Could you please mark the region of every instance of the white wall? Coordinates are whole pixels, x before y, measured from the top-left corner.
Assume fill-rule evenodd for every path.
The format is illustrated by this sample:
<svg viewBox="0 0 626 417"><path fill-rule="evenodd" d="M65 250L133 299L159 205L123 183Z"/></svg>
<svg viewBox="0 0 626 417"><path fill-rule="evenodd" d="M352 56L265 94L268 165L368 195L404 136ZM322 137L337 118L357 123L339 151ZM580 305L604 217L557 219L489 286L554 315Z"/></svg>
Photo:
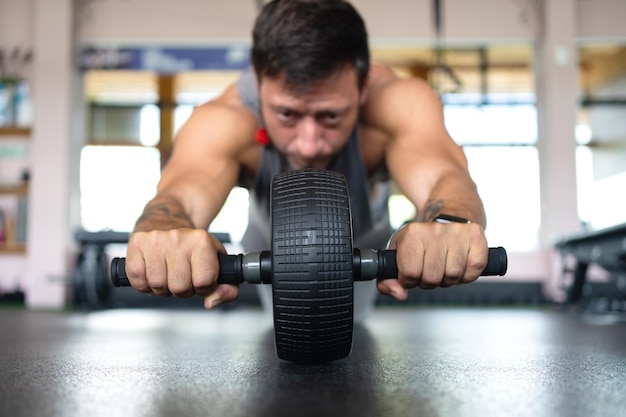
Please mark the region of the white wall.
<svg viewBox="0 0 626 417"><path fill-rule="evenodd" d="M34 34L33 29L34 22L32 18L33 9L32 4L32 0L0 0L0 47L13 47L16 45L32 46Z"/></svg>
<svg viewBox="0 0 626 417"><path fill-rule="evenodd" d="M0 43L34 45L36 49L33 70L36 118L32 137L33 176L31 192L30 240L27 264L29 304L33 307L60 307L64 300L62 288L55 281L67 276L71 269L72 227L76 220L76 149L80 144L72 127L76 125L75 80L71 59L72 15L79 16L78 34L80 42L104 44L173 43L177 44L249 42L251 24L256 14L255 0L103 0L89 3L86 8L74 10L75 2L71 0L0 0ZM510 40L540 40L541 26L533 1L517 0L444 0L444 35L448 42L498 42ZM394 43L423 44L433 40L431 0L354 0L354 4L364 14L373 43ZM572 39L553 38L555 48L563 41L567 50L581 38L607 39L626 38L626 27L621 16L626 16L626 3L622 0L566 0L568 10L574 10L576 20L573 28L567 26ZM540 279L552 274L545 252L534 254L511 254L511 279L525 275ZM566 189L566 201L570 201L575 177L554 175L541 184L553 189ZM567 120L567 131L571 128L571 112L554 120L547 118L545 130L557 132L559 121ZM549 104L553 108L572 106L570 93L566 94L567 102L558 102L558 92L553 90ZM562 204L552 198L545 202L550 213L557 213ZM560 0L547 0L557 17ZM20 268L0 258L0 268ZM558 144L545 153L552 156L558 151ZM576 88L568 80L562 88ZM545 162L555 157L541 155ZM543 71L557 71L548 66ZM549 58L554 50L545 52Z"/></svg>
<svg viewBox="0 0 626 417"><path fill-rule="evenodd" d="M79 35L83 42L108 43L163 42L213 42L236 41L249 42L251 26L256 14L256 0L176 0L104 0L91 3L82 13ZM492 42L535 39L542 25L536 8L541 2L526 0L443 0L443 34L447 40L454 43L475 42ZM373 42L386 42L391 40L421 44L433 40L434 32L432 9L432 0L353 0L352 2L364 17ZM622 22L626 12L626 3L622 0L574 0L577 11L577 39L626 39L626 25ZM545 0L557 7L559 0ZM1 0L15 2L19 0Z"/></svg>
<svg viewBox="0 0 626 417"><path fill-rule="evenodd" d="M169 43L192 42L221 42L238 41L245 42L249 40L252 23L256 15L256 2L252 0L185 0L170 1L166 0L109 0L93 2L80 12L79 31L80 40L84 42L111 43L164 42Z"/></svg>
<svg viewBox="0 0 626 417"><path fill-rule="evenodd" d="M228 4L221 0L179 0L175 1L157 0L108 0L93 3L82 12L79 33L81 41L89 43L184 42L221 42L234 41L249 42L252 23L257 13L255 0L229 0ZM533 39L536 25L534 13L528 13L525 2L513 0L448 0L444 3L443 18L445 37L455 42ZM434 34L433 16L431 8L432 0L353 0L352 2L364 17L372 42L383 42L392 40L419 44L432 41ZM490 16L498 16L494 20Z"/></svg>
<svg viewBox="0 0 626 417"><path fill-rule="evenodd" d="M626 24L624 24L624 18L626 15L626 1L622 0L578 0L578 14L579 18L577 36L579 40L606 40L615 39L624 41L626 37Z"/></svg>
<svg viewBox="0 0 626 417"><path fill-rule="evenodd" d="M578 53L575 40L577 11L576 0L560 0L545 3L545 8L543 12L544 29L540 31L536 51L535 71L537 82L538 134L538 147L540 168L541 222L540 238L541 246L544 257L546 278L544 288L553 298L559 297L558 278L561 270L558 253L553 248L554 242L566 235L580 230L581 224L578 218L577 203L575 152L575 129L578 108L577 101Z"/></svg>
<svg viewBox="0 0 626 417"><path fill-rule="evenodd" d="M31 173L30 208L28 238L28 278L26 286L27 304L32 307L61 308L65 301L65 290L64 281L67 277L69 260L72 246L69 209L70 193L70 165L77 162L69 160L72 116L72 78L73 74L72 19L72 0L34 0L34 47L36 52L33 71L33 101L36 113L31 140Z"/></svg>

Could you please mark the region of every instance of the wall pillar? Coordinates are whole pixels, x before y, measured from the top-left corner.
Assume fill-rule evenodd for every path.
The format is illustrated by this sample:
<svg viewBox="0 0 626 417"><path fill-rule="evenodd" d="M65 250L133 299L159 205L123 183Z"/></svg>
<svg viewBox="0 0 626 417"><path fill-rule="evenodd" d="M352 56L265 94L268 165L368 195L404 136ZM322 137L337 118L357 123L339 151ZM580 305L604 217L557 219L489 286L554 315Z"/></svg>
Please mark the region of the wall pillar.
<svg viewBox="0 0 626 417"><path fill-rule="evenodd" d="M72 107L73 50L73 0L34 0L34 51L32 93L35 115L30 146L31 176L29 202L30 206L28 228L28 266L26 288L26 301L29 308L63 308L66 300L66 282L69 275L69 257L72 240L70 225L70 187L69 175L71 163L70 157Z"/></svg>
<svg viewBox="0 0 626 417"><path fill-rule="evenodd" d="M537 102L538 112L538 148L539 152L542 220L540 242L545 254L546 268L550 273L546 289L553 297L560 270L554 248L555 241L562 236L579 231L580 227L577 211L576 167L575 154L576 150L575 131L578 105L577 101L578 51L576 42L577 20L577 0L545 0L539 3L540 29L536 51Z"/></svg>

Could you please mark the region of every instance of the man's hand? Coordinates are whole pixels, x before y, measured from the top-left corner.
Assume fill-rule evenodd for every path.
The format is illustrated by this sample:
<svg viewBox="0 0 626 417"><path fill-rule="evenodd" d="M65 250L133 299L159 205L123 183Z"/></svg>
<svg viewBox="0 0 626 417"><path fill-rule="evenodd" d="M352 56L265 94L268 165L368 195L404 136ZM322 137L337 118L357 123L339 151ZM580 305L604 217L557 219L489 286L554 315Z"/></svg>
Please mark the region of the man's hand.
<svg viewBox="0 0 626 417"><path fill-rule="evenodd" d="M390 279L378 281L378 290L385 295L390 295L399 300L404 301L407 297L406 289L418 287L425 289L430 289L468 283L475 281L487 265L488 255L488 246L482 227L475 223L464 224L460 223L439 223L435 222L421 223L410 223L395 234L390 242L389 249L395 249L397 253L398 280Z"/></svg>
<svg viewBox="0 0 626 417"><path fill-rule="evenodd" d="M221 242L202 229L179 228L165 231L134 232L130 237L126 257L126 272L132 286L139 292L163 296L190 297L196 294L205 297L204 306L210 310L222 303L235 300L239 293L239 287L232 285L217 285L219 266L217 254L226 252Z"/></svg>

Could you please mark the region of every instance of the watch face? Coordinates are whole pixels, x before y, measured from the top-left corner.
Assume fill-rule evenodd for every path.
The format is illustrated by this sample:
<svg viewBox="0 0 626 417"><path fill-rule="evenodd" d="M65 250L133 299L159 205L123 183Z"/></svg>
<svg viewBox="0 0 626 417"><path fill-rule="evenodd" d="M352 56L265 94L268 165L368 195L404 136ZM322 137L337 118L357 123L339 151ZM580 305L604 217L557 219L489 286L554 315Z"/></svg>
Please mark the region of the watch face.
<svg viewBox="0 0 626 417"><path fill-rule="evenodd" d="M470 221L466 219L459 217L446 214L439 214L433 221L441 223L470 223Z"/></svg>

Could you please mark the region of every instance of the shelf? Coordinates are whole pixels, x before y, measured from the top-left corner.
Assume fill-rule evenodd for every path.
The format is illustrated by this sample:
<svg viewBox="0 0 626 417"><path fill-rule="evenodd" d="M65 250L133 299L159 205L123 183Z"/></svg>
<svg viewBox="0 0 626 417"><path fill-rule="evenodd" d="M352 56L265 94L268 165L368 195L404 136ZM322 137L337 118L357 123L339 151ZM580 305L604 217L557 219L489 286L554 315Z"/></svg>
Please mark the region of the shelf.
<svg viewBox="0 0 626 417"><path fill-rule="evenodd" d="M0 127L0 139L7 139L10 137L15 137L15 136L24 138L28 137L31 133L31 129L23 127Z"/></svg>
<svg viewBox="0 0 626 417"><path fill-rule="evenodd" d="M28 194L28 185L22 184L20 185L8 186L4 186L0 185L0 195L24 195L24 196Z"/></svg>
<svg viewBox="0 0 626 417"><path fill-rule="evenodd" d="M22 243L0 243L0 254L25 254L26 252L26 245Z"/></svg>

